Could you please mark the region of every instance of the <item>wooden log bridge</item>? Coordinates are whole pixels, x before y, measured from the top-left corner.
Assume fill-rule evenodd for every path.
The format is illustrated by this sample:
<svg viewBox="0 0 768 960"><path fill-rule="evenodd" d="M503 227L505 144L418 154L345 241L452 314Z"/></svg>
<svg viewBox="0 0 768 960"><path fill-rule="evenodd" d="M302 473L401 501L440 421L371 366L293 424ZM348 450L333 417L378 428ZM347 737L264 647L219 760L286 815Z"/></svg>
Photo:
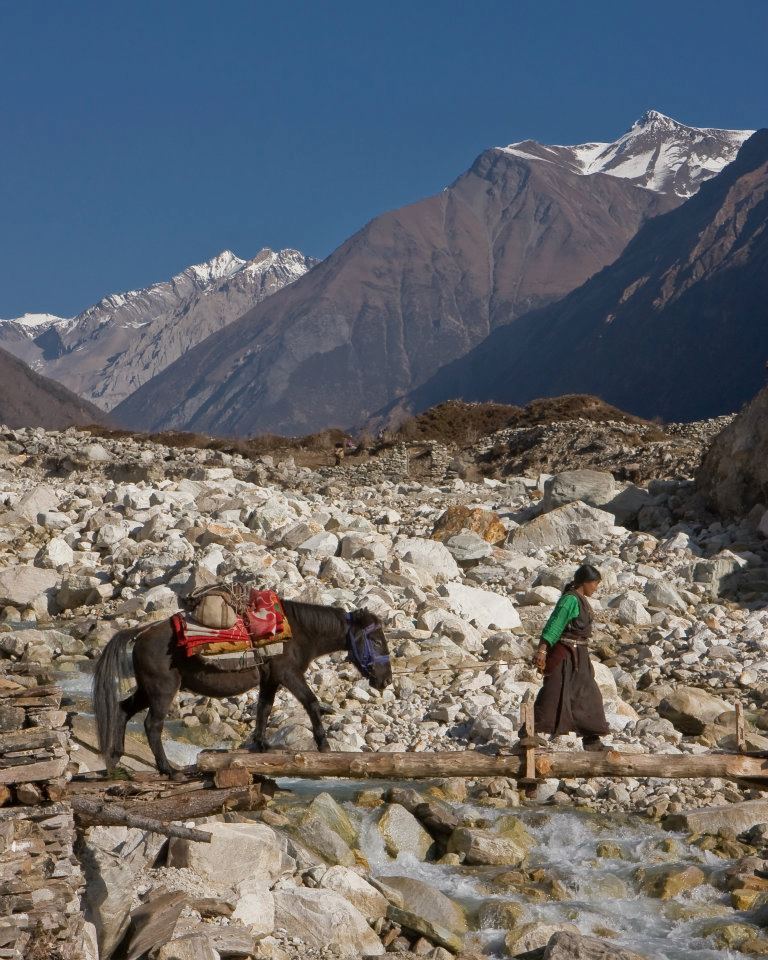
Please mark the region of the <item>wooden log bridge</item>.
<svg viewBox="0 0 768 960"><path fill-rule="evenodd" d="M507 777L530 782L532 771L525 755L503 754L494 756L471 750L436 752L389 753L318 752L296 753L255 753L244 751L209 751L200 752L197 759L198 771L209 773L228 768L235 761L251 773L267 777L391 779L409 780L454 777L479 778ZM535 754L535 779L609 777L689 779L694 778L719 778L733 780L764 781L768 790L768 759L742 754L711 753L694 755L668 754L633 754L614 752L546 752L537 750Z"/></svg>

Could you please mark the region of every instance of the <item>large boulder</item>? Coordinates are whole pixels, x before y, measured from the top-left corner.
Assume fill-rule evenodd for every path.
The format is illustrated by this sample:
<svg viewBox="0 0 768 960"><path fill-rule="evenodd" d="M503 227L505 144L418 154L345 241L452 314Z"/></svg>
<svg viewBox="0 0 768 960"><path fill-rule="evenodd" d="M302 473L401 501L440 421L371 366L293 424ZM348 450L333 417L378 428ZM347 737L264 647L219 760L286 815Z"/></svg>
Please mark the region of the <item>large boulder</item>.
<svg viewBox="0 0 768 960"><path fill-rule="evenodd" d="M529 844L519 837L512 835L500 835L484 829L459 827L452 833L448 843L448 852L463 855L465 863L469 865L508 865L517 866L525 860L530 849Z"/></svg>
<svg viewBox="0 0 768 960"><path fill-rule="evenodd" d="M33 523L38 523L38 516L49 511L55 511L59 505L60 495L54 488L45 484L40 484L23 496L15 506L16 513Z"/></svg>
<svg viewBox="0 0 768 960"><path fill-rule="evenodd" d="M690 833L717 833L722 830L732 831L737 834L744 832L757 824L768 822L768 800L754 800L720 806L713 806L693 809L666 816L662 822L665 829Z"/></svg>
<svg viewBox="0 0 768 960"><path fill-rule="evenodd" d="M616 620L624 626L647 625L652 621L644 603L644 597L631 591L626 591L618 595L609 602L608 606L614 611Z"/></svg>
<svg viewBox="0 0 768 960"><path fill-rule="evenodd" d="M283 874L292 872L296 863L287 853L287 840L266 824L254 823L227 823L213 821L202 824L201 829L212 834L211 843L200 843L178 838L170 839L168 865L172 867L187 867L220 887L232 888L244 880L253 879L261 880L270 885L276 882Z"/></svg>
<svg viewBox="0 0 768 960"><path fill-rule="evenodd" d="M577 501L556 508L533 519L515 529L510 533L508 542L510 549L522 552L541 549L548 550L564 550L573 545L599 542L615 525L614 516L606 511L595 508L581 502Z"/></svg>
<svg viewBox="0 0 768 960"><path fill-rule="evenodd" d="M117 853L106 850L86 839L81 848L80 860L86 880L84 899L84 917L95 926L100 957L109 959L128 929L135 876L134 865L129 861L124 859Z"/></svg>
<svg viewBox="0 0 768 960"><path fill-rule="evenodd" d="M395 553L401 559L419 569L427 572L437 581L453 580L461 576L461 572L454 558L444 544L434 540L429 540L417 537L413 537L399 541L395 546Z"/></svg>
<svg viewBox="0 0 768 960"><path fill-rule="evenodd" d="M505 940L507 950L510 956L514 956L538 950L547 945L552 938L562 932L568 932L578 934L578 928L573 924L567 922L559 923L547 923L536 921L523 924L515 928L507 934Z"/></svg>
<svg viewBox="0 0 768 960"><path fill-rule="evenodd" d="M402 854L411 854L419 860L425 860L433 847L433 839L424 829L416 818L404 807L396 803L387 805L384 809L378 822L378 829L384 841L385 848L388 854L394 858Z"/></svg>
<svg viewBox="0 0 768 960"><path fill-rule="evenodd" d="M351 903L333 890L296 888L292 889L279 889L274 891L276 928L302 941L308 949L322 951L331 946L340 956L358 958L367 955L379 955L385 952L382 943L368 924L365 918Z"/></svg>
<svg viewBox="0 0 768 960"><path fill-rule="evenodd" d="M305 813L296 832L298 840L311 850L318 854L328 863L350 867L355 866L357 862L354 852L341 836L322 819L310 810Z"/></svg>
<svg viewBox="0 0 768 960"><path fill-rule="evenodd" d="M700 735L707 724L712 723L721 715L731 709L730 705L724 700L702 689L691 687L679 687L660 702L658 712L661 717L670 721L682 733L688 735Z"/></svg>
<svg viewBox="0 0 768 960"><path fill-rule="evenodd" d="M575 501L579 501L594 507L603 507L612 500L616 493L616 482L610 473L586 469L567 470L545 480L542 507L545 512Z"/></svg>
<svg viewBox="0 0 768 960"><path fill-rule="evenodd" d="M697 561L693 567L692 578L694 582L703 584L708 587L712 596L718 596L728 584L730 578L739 571L747 566L747 561L728 550L723 550L715 556L704 560Z"/></svg>
<svg viewBox="0 0 768 960"><path fill-rule="evenodd" d="M696 478L697 486L712 507L727 515L744 516L757 504L765 505L768 500L768 387L762 390L714 440L704 457Z"/></svg>
<svg viewBox="0 0 768 960"><path fill-rule="evenodd" d="M562 930L552 936L546 946L543 955L543 960L646 960L643 956L609 942L593 937L583 935L576 931L568 930Z"/></svg>
<svg viewBox="0 0 768 960"><path fill-rule="evenodd" d="M251 933L260 936L268 935L273 932L275 924L275 911L274 896L265 882L249 880L238 885L238 896L232 916L232 920L241 922L248 927Z"/></svg>
<svg viewBox="0 0 768 960"><path fill-rule="evenodd" d="M340 836L349 846L356 846L358 838L358 832L344 808L328 793L322 793L315 797L309 806L306 812L325 822L327 826Z"/></svg>
<svg viewBox="0 0 768 960"><path fill-rule="evenodd" d="M660 899L675 899L683 893L693 890L706 882L706 875L699 867L688 864L668 863L641 867L635 872L635 878L642 892L648 896Z"/></svg>
<svg viewBox="0 0 768 960"><path fill-rule="evenodd" d="M663 580L650 580L646 585L644 589L644 593L650 607L658 609L670 609L679 612L684 612L687 607L685 602L675 588L670 584Z"/></svg>
<svg viewBox="0 0 768 960"><path fill-rule="evenodd" d="M496 513L479 508L471 508L461 505L452 505L446 509L436 522L432 534L433 539L445 542L464 531L469 531L479 536L489 544L498 544L505 540L507 531Z"/></svg>
<svg viewBox="0 0 768 960"><path fill-rule="evenodd" d="M474 622L483 629L493 625L500 629L511 629L520 626L521 621L513 602L508 598L492 592L458 583L446 583L439 588L440 593L447 598L451 610L459 616Z"/></svg>
<svg viewBox="0 0 768 960"><path fill-rule="evenodd" d="M0 607L10 605L22 609L30 605L48 591L53 589L58 582L58 576L55 571L27 565L15 565L0 571Z"/></svg>
<svg viewBox="0 0 768 960"><path fill-rule="evenodd" d="M354 906L367 920L375 920L386 916L388 905L387 898L377 889L355 871L343 866L333 866L324 873L319 884L321 888L334 891L342 896Z"/></svg>
<svg viewBox="0 0 768 960"><path fill-rule="evenodd" d="M207 937L199 935L191 935L175 939L163 945L155 955L156 960L221 960L221 955L216 951Z"/></svg>
<svg viewBox="0 0 768 960"><path fill-rule="evenodd" d="M392 904L388 911L388 918L402 927L424 936L433 943L455 952L460 952L467 929L466 917L461 907L439 890L424 882L406 877L388 876L382 879L385 889L394 889L401 898L402 906Z"/></svg>
<svg viewBox="0 0 768 960"><path fill-rule="evenodd" d="M85 605L97 604L101 598L99 591L101 582L97 577L85 574L76 574L65 578L56 594L56 603L60 611L72 609Z"/></svg>

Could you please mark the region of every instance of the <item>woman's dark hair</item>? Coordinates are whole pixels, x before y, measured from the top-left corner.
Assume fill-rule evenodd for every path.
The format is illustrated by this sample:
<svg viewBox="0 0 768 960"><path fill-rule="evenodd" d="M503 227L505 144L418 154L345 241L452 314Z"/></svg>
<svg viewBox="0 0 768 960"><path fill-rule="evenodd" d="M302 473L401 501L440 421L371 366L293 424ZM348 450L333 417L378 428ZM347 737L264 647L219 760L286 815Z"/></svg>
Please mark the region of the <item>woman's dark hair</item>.
<svg viewBox="0 0 768 960"><path fill-rule="evenodd" d="M585 563L580 566L576 571L571 581L566 584L563 591L565 593L579 587L587 582L595 582L600 581L602 577L598 569L591 564Z"/></svg>

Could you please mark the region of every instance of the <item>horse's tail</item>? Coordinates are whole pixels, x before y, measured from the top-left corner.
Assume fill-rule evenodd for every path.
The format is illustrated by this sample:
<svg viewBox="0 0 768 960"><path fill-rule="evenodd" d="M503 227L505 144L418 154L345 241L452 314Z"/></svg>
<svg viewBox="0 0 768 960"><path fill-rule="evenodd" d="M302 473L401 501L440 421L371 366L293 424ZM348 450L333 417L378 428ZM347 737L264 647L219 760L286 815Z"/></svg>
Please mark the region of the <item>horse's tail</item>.
<svg viewBox="0 0 768 960"><path fill-rule="evenodd" d="M121 708L119 695L120 681L125 675L124 665L129 642L134 638L135 630L127 629L115 633L102 652L96 664L93 687L93 702L100 750L109 773L113 770L122 751L122 725L120 721Z"/></svg>

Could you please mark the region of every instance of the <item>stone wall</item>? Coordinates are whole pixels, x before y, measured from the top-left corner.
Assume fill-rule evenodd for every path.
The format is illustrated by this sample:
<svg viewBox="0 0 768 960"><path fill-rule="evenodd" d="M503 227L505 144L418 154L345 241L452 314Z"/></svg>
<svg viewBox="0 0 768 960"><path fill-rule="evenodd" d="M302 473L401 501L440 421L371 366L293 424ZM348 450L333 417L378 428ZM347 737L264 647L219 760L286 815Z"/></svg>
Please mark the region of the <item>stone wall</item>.
<svg viewBox="0 0 768 960"><path fill-rule="evenodd" d="M61 710L61 690L47 683L39 668L0 660L0 957L12 960L78 960L85 955L83 919L80 904L84 878L74 854L75 827L72 810L63 798L70 746L65 712Z"/></svg>

